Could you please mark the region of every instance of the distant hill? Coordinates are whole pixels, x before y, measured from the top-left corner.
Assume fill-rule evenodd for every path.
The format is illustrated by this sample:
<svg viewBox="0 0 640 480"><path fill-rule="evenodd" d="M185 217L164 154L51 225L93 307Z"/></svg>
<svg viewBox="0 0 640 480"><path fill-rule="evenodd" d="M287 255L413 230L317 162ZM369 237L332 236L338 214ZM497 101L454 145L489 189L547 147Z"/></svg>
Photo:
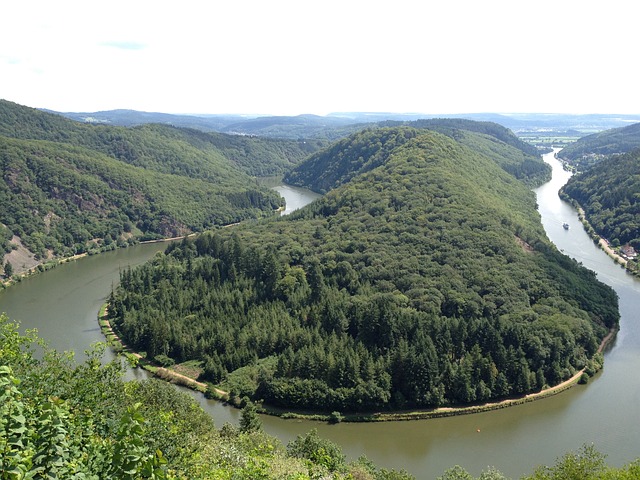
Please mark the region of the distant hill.
<svg viewBox="0 0 640 480"><path fill-rule="evenodd" d="M169 173L181 173L190 176L204 176L211 179L216 177L225 178L228 174L228 161L235 163L237 167L252 176L280 175L327 143L319 141L302 141L269 139L214 133L205 133L196 129L179 128L169 125L146 123L130 128L122 128L101 124L85 124L69 120L59 114L49 114L27 107L17 108L16 104L0 100L0 134L14 138L48 140L80 145L106 153L128 163Z"/></svg>
<svg viewBox="0 0 640 480"><path fill-rule="evenodd" d="M341 138L336 136L340 130L344 129L343 137L356 130L344 127L366 124L373 124L390 120L405 122L437 118L460 118L482 122L490 122L499 124L516 132L538 132L542 133L576 131L584 135L604 130L626 126L640 121L640 115L588 114L575 115L569 114L515 113L506 114L488 113L437 114L421 113L373 112L335 112L322 116L306 114L293 116L219 114L200 114L184 115L136 111L132 110L115 110L95 112L56 112L45 110L82 122L107 124L125 126L133 126L148 123L156 123L188 128L194 128L207 131L232 132L251 135L274 136L284 135L285 138Z"/></svg>
<svg viewBox="0 0 640 480"><path fill-rule="evenodd" d="M574 143L564 148L558 153L558 157L574 166L579 170L584 170L593 165L605 157L613 154L626 153L640 147L640 123L636 123L625 127L610 129L583 137Z"/></svg>
<svg viewBox="0 0 640 480"><path fill-rule="evenodd" d="M550 169L542 160L534 147L521 141L509 130L497 124L459 119L435 119L410 122L383 121L380 125L400 125L414 127L400 130L403 135L397 135L398 129L367 129L359 132L348 138L336 143L328 149L315 154L307 161L286 174L285 181L294 185L299 185L324 193L346 182L360 174L382 165L394 149L422 133L420 129L437 131L492 158L506 171L529 184L535 184L549 178Z"/></svg>
<svg viewBox="0 0 640 480"><path fill-rule="evenodd" d="M109 247L142 239L181 235L217 226L272 214L282 201L276 193L257 184L252 175L279 174L299 162L315 148L312 143L242 138L159 125L146 125L130 128L85 124L10 102L0 101L0 163L2 175L0 179L0 235L5 251L11 248L9 244L14 236L41 260L53 255L66 255Z"/></svg>
<svg viewBox="0 0 640 480"><path fill-rule="evenodd" d="M538 150L533 146L521 140L508 128L498 123L487 121L480 121L461 118L434 118L418 120L409 123L405 122L400 123L392 121L378 123L379 126L409 125L417 128L434 130L451 137L454 137L458 131L463 130L487 135L495 138L508 145L514 146L527 154L535 157L539 156Z"/></svg>
<svg viewBox="0 0 640 480"><path fill-rule="evenodd" d="M161 124L184 128L192 128L204 131L220 131L230 124L242 121L244 118L238 115L209 115L205 116L193 115L181 115L156 112L148 112L125 109L93 112L57 112L49 110L42 110L49 113L53 113L67 117L78 122L116 126L125 126L129 127L152 123Z"/></svg>
<svg viewBox="0 0 640 480"><path fill-rule="evenodd" d="M296 168L307 179L305 168L321 173L316 158L323 158L329 192L324 197L286 217L239 225L178 243L146 265L122 273L120 286L111 300L112 323L129 344L153 357L203 361L204 377L241 399L244 395L280 407L350 412L465 404L532 392L564 380L586 364L593 374L592 357L607 329L618 323L616 294L574 261L560 254L544 235L532 191L482 151L488 141L509 152L514 148L486 135L460 130L461 142L431 130L399 127L360 131ZM481 147L478 151L462 142L470 138Z"/></svg>
<svg viewBox="0 0 640 480"><path fill-rule="evenodd" d="M352 132L354 127L358 122L348 119L337 117L310 115L306 114L295 116L268 116L249 119L226 126L222 131L228 133L284 138L323 138L329 140L334 140ZM345 129L348 125L352 127Z"/></svg>
<svg viewBox="0 0 640 480"><path fill-rule="evenodd" d="M629 244L640 252L640 148L628 153L609 157L583 172L573 176L561 190L562 194L576 201L584 208L587 219L598 235L609 240L614 247Z"/></svg>
<svg viewBox="0 0 640 480"><path fill-rule="evenodd" d="M352 127L367 120L356 120L352 118L328 116L306 115L293 116L239 115L180 115L152 112L145 112L130 110L117 110L94 112L54 112L48 111L80 122L95 124L118 126L138 126L151 123L198 130L206 132L217 132L235 135L268 137L298 140L303 139L311 139L334 140L347 135L359 127Z"/></svg>

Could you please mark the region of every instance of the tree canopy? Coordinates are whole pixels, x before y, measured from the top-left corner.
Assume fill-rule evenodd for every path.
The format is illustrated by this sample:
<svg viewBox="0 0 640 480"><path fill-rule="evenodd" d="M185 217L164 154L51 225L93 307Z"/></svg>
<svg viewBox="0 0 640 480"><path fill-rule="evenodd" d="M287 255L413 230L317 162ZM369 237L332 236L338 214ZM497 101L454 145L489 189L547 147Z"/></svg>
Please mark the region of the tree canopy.
<svg viewBox="0 0 640 480"><path fill-rule="evenodd" d="M287 173L284 178L286 182L306 187L324 193L348 181L353 177L382 165L393 150L426 130L437 131L464 145L491 158L506 171L529 185L537 185L550 178L550 167L542 161L535 148L518 139L511 131L499 125L489 122L477 122L460 119L433 119L410 122L382 122L381 125L396 125L396 127L379 128L366 128L336 143L329 148L315 153L305 162ZM401 129L397 125L404 125Z"/></svg>
<svg viewBox="0 0 640 480"><path fill-rule="evenodd" d="M101 480L184 479L232 479L244 480L293 478L304 480L315 478L339 479L358 478L373 480L411 480L407 472L382 469L363 459L348 463L339 446L320 438L313 432L287 445L265 433L256 418L246 430L226 424L217 429L213 420L190 395L161 380L125 381L123 367L117 360L103 365L101 356L105 345L93 347L84 363L76 363L72 356L52 351L31 332L24 334L4 314L0 314L0 469L0 479L48 478Z"/></svg>
<svg viewBox="0 0 640 480"><path fill-rule="evenodd" d="M640 148L632 152L622 155L616 155L602 161L586 171L573 176L561 190L562 195L576 201L585 211L587 219L598 235L602 236L617 246L628 244L640 251Z"/></svg>
<svg viewBox="0 0 640 480"><path fill-rule="evenodd" d="M246 382L230 382L233 393L279 406L334 411L355 411L465 404L533 392L558 383L589 364L607 330L618 325L616 293L596 280L594 274L558 252L543 234L533 192L484 153L438 133L402 127L363 132L331 149L333 162L326 162L326 172L336 172L337 186L316 202L286 217L236 227L176 243L143 267L122 272L121 283L110 299L112 322L129 344L153 357L161 353L179 361L196 358L204 363L204 378L215 383L229 381L231 372L253 365ZM308 161L309 168L318 168L313 158Z"/></svg>

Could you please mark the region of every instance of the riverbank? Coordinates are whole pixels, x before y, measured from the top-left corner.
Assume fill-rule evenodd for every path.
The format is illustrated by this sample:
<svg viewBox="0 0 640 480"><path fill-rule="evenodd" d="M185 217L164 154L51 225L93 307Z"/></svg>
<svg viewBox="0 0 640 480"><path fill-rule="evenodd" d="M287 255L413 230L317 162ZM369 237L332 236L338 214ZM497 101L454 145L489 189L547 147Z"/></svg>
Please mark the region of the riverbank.
<svg viewBox="0 0 640 480"><path fill-rule="evenodd" d="M37 274L42 273L59 265L75 261L90 255L104 253L104 251L98 251L94 252L86 252L81 254L77 254L69 257L57 257L37 264L25 270L15 273L9 278L4 278L0 280L0 289L7 288L16 283L20 282L24 279ZM198 233L193 233L183 236L142 241L136 243L141 245L146 244L167 243L169 242L178 241L198 235ZM134 243L116 248L128 248L136 244Z"/></svg>
<svg viewBox="0 0 640 480"><path fill-rule="evenodd" d="M157 377L170 382L204 393L209 392L209 386L206 384L188 376L162 366L146 358L141 354L130 348L113 329L107 317L107 310L108 306L105 302L100 309L98 315L98 322L102 332L106 339L109 346L113 348L116 353L125 356L132 366L142 368ZM226 392L216 391L222 396L226 395Z"/></svg>
<svg viewBox="0 0 640 480"><path fill-rule="evenodd" d="M369 415L345 415L342 421L377 422L418 420L439 418L492 411L544 399L558 394L582 382L586 371L586 367L577 372L570 378L557 385L518 398L509 398L496 402L460 407L444 407L428 410L421 410L408 412L380 413ZM602 354L604 350L613 340L617 333L617 329L611 329L601 342L596 354ZM331 421L328 415L327 420Z"/></svg>
<svg viewBox="0 0 640 480"><path fill-rule="evenodd" d="M640 279L640 271L637 262L629 261L626 257L622 256L620 252L610 245L608 241L599 235L587 219L586 214L584 210L577 201L566 196L562 199L568 202L575 208L578 213L578 218L582 225L585 231L598 247L603 251L617 264L624 268L630 274Z"/></svg>

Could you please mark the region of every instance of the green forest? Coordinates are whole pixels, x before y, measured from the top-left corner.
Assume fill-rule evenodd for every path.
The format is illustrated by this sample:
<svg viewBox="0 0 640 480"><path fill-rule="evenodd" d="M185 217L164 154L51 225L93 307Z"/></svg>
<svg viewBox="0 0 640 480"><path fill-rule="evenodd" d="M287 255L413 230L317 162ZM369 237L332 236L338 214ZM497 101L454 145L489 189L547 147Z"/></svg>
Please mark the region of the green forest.
<svg viewBox="0 0 640 480"><path fill-rule="evenodd" d="M542 160L534 147L521 141L505 128L488 122L476 122L458 119L437 119L411 122L399 132L398 127L388 128L368 128L334 144L329 148L317 152L299 166L286 173L283 179L288 183L309 188L320 193L324 193L346 182L358 175L382 165L393 150L426 130L443 133L457 142L491 158L506 171L530 186L538 185L550 179L551 169ZM397 124L401 122L383 122Z"/></svg>
<svg viewBox="0 0 640 480"><path fill-rule="evenodd" d="M10 241L15 234L38 260L103 250L142 240L177 236L251 219L269 216L283 204L279 195L256 181L255 176L281 174L324 144L316 142L290 141L233 136L157 125L147 125L131 128L81 124L62 117L0 100L0 243L5 254L15 247Z"/></svg>
<svg viewBox="0 0 640 480"><path fill-rule="evenodd" d="M628 244L640 251L640 148L623 155L616 155L606 159L584 172L571 177L561 191L561 195L568 199L575 200L585 211L586 217L597 234L609 240L614 247Z"/></svg>
<svg viewBox="0 0 640 480"><path fill-rule="evenodd" d="M600 361L595 354L602 337L618 323L617 296L590 272L556 250L543 232L533 192L503 166L514 148L492 137L467 131L457 132L464 142L433 131L399 127L360 132L330 149L323 167L329 192L321 199L290 215L209 233L173 244L149 264L122 272L120 285L109 297L111 321L127 342L150 358L170 358L175 361L200 360L205 380L226 386L235 395L285 408L351 412L467 404L529 393L558 383L585 367L592 375ZM317 170L320 154L296 169L302 179L306 167Z"/></svg>

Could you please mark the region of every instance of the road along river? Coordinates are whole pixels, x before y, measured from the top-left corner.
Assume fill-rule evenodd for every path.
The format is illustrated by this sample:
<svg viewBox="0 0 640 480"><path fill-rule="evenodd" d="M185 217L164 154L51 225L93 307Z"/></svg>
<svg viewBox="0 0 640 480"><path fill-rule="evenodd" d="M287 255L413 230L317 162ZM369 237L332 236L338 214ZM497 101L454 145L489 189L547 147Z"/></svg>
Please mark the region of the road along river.
<svg viewBox="0 0 640 480"><path fill-rule="evenodd" d="M615 288L620 298L621 328L616 340L605 356L605 369L586 386L577 386L559 395L527 404L479 414L430 420L392 423L330 425L305 421L289 421L267 416L262 418L265 429L285 442L314 428L323 436L341 445L350 459L364 455L384 468L405 469L420 479L433 479L455 464L461 464L475 476L491 465L513 478L532 472L536 465L553 463L557 457L586 443L608 455L608 461L617 466L640 457L640 344L640 284L596 247L583 230L572 207L558 199L557 192L570 176L550 154L544 159L553 166L553 179L536 190L542 220L549 237L563 251L597 272L600 279ZM98 310L118 277L121 268L142 263L164 248L163 244L147 244L81 259L30 278L0 293L0 309L27 328L35 328L55 349L76 351L80 357L93 341L104 341L96 321ZM238 420L239 411L192 393L204 408L212 414L217 425ZM292 191L304 197L304 191L282 186L282 194ZM145 374L136 370L131 376L143 378ZM563 229L564 221L570 224L570 230ZM297 198L294 202L305 203L304 198ZM308 201L318 196L313 194Z"/></svg>

